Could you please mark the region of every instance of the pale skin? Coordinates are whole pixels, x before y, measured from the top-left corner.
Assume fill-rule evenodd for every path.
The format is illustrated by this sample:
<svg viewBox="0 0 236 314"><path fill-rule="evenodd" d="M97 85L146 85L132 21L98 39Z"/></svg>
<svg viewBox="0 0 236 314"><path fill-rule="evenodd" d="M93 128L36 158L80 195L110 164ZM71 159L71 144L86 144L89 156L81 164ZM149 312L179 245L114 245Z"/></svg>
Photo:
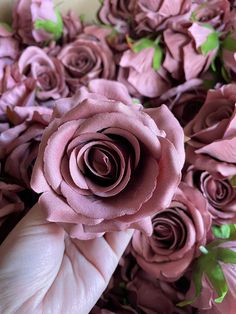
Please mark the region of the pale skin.
<svg viewBox="0 0 236 314"><path fill-rule="evenodd" d="M117 265L121 256L129 242L132 236L132 230L120 232L108 233L103 237L87 241L83 241L72 239L65 233L63 229L54 223L47 222L44 215L37 204L19 223L6 239L0 247L0 313L3 314L39 314L87 314L95 304L108 284L109 280Z"/></svg>

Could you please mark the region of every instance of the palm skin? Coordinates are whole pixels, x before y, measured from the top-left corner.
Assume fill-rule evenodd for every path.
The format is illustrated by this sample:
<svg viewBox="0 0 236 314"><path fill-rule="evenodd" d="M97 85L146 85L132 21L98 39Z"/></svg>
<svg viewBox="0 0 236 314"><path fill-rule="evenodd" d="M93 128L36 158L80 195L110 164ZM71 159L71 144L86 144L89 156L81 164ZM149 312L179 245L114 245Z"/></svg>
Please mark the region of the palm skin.
<svg viewBox="0 0 236 314"><path fill-rule="evenodd" d="M19 313L26 314L85 314L89 312L99 298L106 287L112 274L113 273L124 250L129 242L132 235L132 231L108 233L103 237L87 241L82 241L69 238L62 228L54 223L47 222L43 214L37 204L21 221L10 234L0 247L0 314L7 314Z"/></svg>

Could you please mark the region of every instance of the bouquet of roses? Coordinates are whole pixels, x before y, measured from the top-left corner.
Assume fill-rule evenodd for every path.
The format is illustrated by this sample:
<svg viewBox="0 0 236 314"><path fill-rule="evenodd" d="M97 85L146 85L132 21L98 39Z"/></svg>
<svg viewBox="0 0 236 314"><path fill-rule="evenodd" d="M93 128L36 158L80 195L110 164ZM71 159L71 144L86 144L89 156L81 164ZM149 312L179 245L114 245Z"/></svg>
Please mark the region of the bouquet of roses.
<svg viewBox="0 0 236 314"><path fill-rule="evenodd" d="M93 314L128 314L135 313L160 314L179 313L234 314L236 302L236 8L233 1L225 0L103 0L96 21L90 24L73 12L62 15L51 0L17 0L14 5L12 26L0 22L0 242L4 240L20 219L38 202L48 221L60 225L70 237L86 241L117 231L135 229L132 238L105 292L91 312Z"/></svg>

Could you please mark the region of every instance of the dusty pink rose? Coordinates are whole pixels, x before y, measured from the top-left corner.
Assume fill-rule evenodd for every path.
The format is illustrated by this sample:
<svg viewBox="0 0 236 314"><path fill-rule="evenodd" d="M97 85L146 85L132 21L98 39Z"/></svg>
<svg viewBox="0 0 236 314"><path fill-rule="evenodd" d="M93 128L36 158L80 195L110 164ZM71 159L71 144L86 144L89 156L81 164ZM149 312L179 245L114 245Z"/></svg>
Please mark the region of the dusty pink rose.
<svg viewBox="0 0 236 314"><path fill-rule="evenodd" d="M12 125L12 126L4 131L0 135L0 158L4 160L4 172L18 180L20 185L29 186L33 165L37 156L39 144L44 130L48 124L51 117L51 110L43 107L33 107L16 107L8 112L8 118Z"/></svg>
<svg viewBox="0 0 236 314"><path fill-rule="evenodd" d="M46 53L41 49L37 47L32 46L25 49L20 58L18 62L20 73L32 78L37 81L37 89L36 94L37 98L41 100L53 99L57 99L68 96L68 90L67 86L65 82L65 76L63 67L60 61L56 58L52 58L48 57Z"/></svg>
<svg viewBox="0 0 236 314"><path fill-rule="evenodd" d="M235 151L236 147L235 126L234 127L236 111L235 107L236 97L236 85L232 84L228 84L218 89L209 91L205 102L196 116L185 128L185 135L191 139L187 143L187 160L197 168L201 170L205 170L214 175L228 177L235 175L236 171L236 158Z"/></svg>
<svg viewBox="0 0 236 314"><path fill-rule="evenodd" d="M3 23L0 23L0 48L1 46L0 53L0 85L3 75L5 66L14 62L18 56L19 54L19 43L14 37L14 32L10 29L8 25ZM0 95L1 93L1 88L0 90Z"/></svg>
<svg viewBox="0 0 236 314"><path fill-rule="evenodd" d="M21 191L22 189L21 187L15 184L10 184L0 181L0 228L9 214L16 212L21 211L25 208L23 203L17 194L17 192Z"/></svg>
<svg viewBox="0 0 236 314"><path fill-rule="evenodd" d="M101 22L105 24L112 25L114 26L117 31L122 32L127 32L129 29L129 25L132 24L133 20L134 12L136 5L137 0L117 0L113 1L105 0L102 5L98 13L98 16Z"/></svg>
<svg viewBox="0 0 236 314"><path fill-rule="evenodd" d="M64 44L72 41L82 32L83 26L83 25L80 19L76 14L74 11L69 11L67 14L62 16L64 26L63 31L63 42Z"/></svg>
<svg viewBox="0 0 236 314"><path fill-rule="evenodd" d="M99 27L93 27L93 35L90 31L90 27L84 30L85 33L78 36L78 38L73 42L65 46L61 51L58 56L59 59L63 64L66 70L66 79L71 90L75 91L82 85L87 85L91 79L99 78L110 79L114 78L115 72L115 65L111 51L105 41L99 38L100 32Z"/></svg>
<svg viewBox="0 0 236 314"><path fill-rule="evenodd" d="M154 52L154 48L147 48L137 53L130 50L125 51L122 56L119 63L120 66L118 76L118 80L128 87L130 93L137 97L144 96L152 98L160 96L162 94L170 88L170 83L167 76L167 73L162 65L158 71L154 70L152 66L153 62Z"/></svg>
<svg viewBox="0 0 236 314"><path fill-rule="evenodd" d="M206 95L207 91L203 87L203 80L199 79L193 79L170 89L159 97L151 102L151 105L155 107L165 103L175 116L178 120L182 126L184 126L191 121L200 109L206 99Z"/></svg>
<svg viewBox="0 0 236 314"><path fill-rule="evenodd" d="M190 11L191 5L191 0L181 0L173 2L170 0L137 0L136 5L135 20L137 24L136 30L138 33L144 31L154 32L165 29L169 23L177 18L179 18Z"/></svg>
<svg viewBox="0 0 236 314"><path fill-rule="evenodd" d="M174 313L174 307L170 299L164 294L159 285L158 281L157 281L149 276L141 270L139 270L134 277L132 281L127 284L127 290L133 294L130 297L131 302L147 314L163 314Z"/></svg>
<svg viewBox="0 0 236 314"><path fill-rule="evenodd" d="M6 91L1 95L0 100L0 121L6 121L7 110L10 109L14 108L16 106L28 107L29 106L34 106L35 102L35 81L31 78L29 78L21 80L21 77L18 83L15 79L17 78L11 75L12 73L7 71L8 68L6 68L5 76L4 81L6 78L7 86Z"/></svg>
<svg viewBox="0 0 236 314"><path fill-rule="evenodd" d="M181 277L198 253L198 248L206 243L206 235L211 223L211 217L207 210L207 203L199 191L183 183L181 183L179 188L174 197L169 207L158 212L152 217L153 233L150 238L136 230L132 240L132 251L138 263L144 270L157 278L170 281L174 281Z"/></svg>
<svg viewBox="0 0 236 314"><path fill-rule="evenodd" d="M118 101L119 94L123 92L119 84L115 84L113 93L117 92L116 101L108 99L105 95L97 95L80 102L75 102L73 109L52 121L43 136L37 160L34 168L31 185L36 192L43 193L40 199L41 206L47 213L48 220L60 223L66 228L72 237L88 239L103 235L105 231L121 230L129 228L138 228L148 233L152 232L150 214L168 206L179 182L181 169L184 162L183 135L182 130L177 121L165 106L144 112L141 105L134 104L126 105ZM66 102L73 102L77 97L63 101Z"/></svg>
<svg viewBox="0 0 236 314"><path fill-rule="evenodd" d="M172 76L175 80L187 81L191 79L196 78L200 75L208 70L212 62L216 56L218 51L219 46L213 48L209 51L202 50L204 46L208 39L215 31L210 25L202 23L194 22L192 23L183 23L175 27L169 28L164 31L164 40L166 47L166 54L163 66Z"/></svg>
<svg viewBox="0 0 236 314"><path fill-rule="evenodd" d="M44 22L50 20L55 23L60 24L60 20L57 14L53 0L17 0L14 7L13 14L13 26L14 28L21 38L24 44L30 44L47 42L54 39L59 39L54 34L50 32L45 30L39 23L37 26L37 22L40 21Z"/></svg>
<svg viewBox="0 0 236 314"><path fill-rule="evenodd" d="M231 314L235 314L236 296L236 284L235 286L236 278L236 265L234 264L219 262L224 274L229 290L222 303L217 303L213 301L218 297L217 293L213 290L211 285L207 277L203 274L202 285L202 291L200 295L197 300L192 305L198 309L200 314L225 314L223 313ZM236 251L236 241L230 241L220 245L220 247ZM194 299L195 291L193 283L187 295L187 299L190 300Z"/></svg>
<svg viewBox="0 0 236 314"><path fill-rule="evenodd" d="M236 189L231 183L229 178L223 178L215 177L206 171L202 171L195 168L191 166L186 172L185 177L185 181L190 185L195 187L199 189L208 202L208 209L212 216L215 224L225 224L236 223Z"/></svg>

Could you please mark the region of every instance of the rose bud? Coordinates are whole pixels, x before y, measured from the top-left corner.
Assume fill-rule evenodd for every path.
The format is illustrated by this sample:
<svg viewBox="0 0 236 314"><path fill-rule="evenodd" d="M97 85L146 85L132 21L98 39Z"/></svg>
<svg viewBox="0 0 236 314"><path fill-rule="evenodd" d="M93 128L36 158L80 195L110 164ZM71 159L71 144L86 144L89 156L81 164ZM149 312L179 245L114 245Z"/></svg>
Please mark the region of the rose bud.
<svg viewBox="0 0 236 314"><path fill-rule="evenodd" d="M37 43L42 43L47 42L53 40L58 40L61 36L63 32L63 24L61 16L58 9L55 9L54 5L53 0L17 0L14 7L13 14L13 27L19 35L24 43L29 45Z"/></svg>
<svg viewBox="0 0 236 314"><path fill-rule="evenodd" d="M63 21L64 25L63 32L63 44L65 44L75 40L78 35L78 34L82 32L83 26L81 21L74 11L69 11L67 14L62 16Z"/></svg>
<svg viewBox="0 0 236 314"><path fill-rule="evenodd" d="M164 32L164 41L167 48L166 55L163 66L172 76L174 79L182 81L187 81L197 77L208 70L211 64L214 60L217 54L219 47L219 35L210 24L194 22L195 23L183 23L175 27L166 29Z"/></svg>
<svg viewBox="0 0 236 314"><path fill-rule="evenodd" d="M15 81L16 77L10 75L13 74L9 72L7 67L6 69L4 80L8 80L7 86L8 84L8 86L12 85L12 88L6 89L6 90L2 95L0 98L0 121L6 121L8 120L7 115L7 111L8 109L12 109L17 106L27 107L30 106L34 106L35 102L35 83L34 79L30 78L24 79L20 78L20 81L18 82Z"/></svg>
<svg viewBox="0 0 236 314"><path fill-rule="evenodd" d="M151 98L157 97L161 95L165 92L170 88L170 83L167 76L167 73L161 64L162 62L162 56L163 52L158 42L153 41L147 38L144 38L133 44L131 42L131 49L125 51L122 55L119 64L118 80L128 87L129 92L136 97L140 97L145 96Z"/></svg>
<svg viewBox="0 0 236 314"><path fill-rule="evenodd" d="M57 99L68 96L68 88L65 82L65 78L64 69L60 61L56 58L51 58L40 48L32 46L25 49L20 58L18 62L20 73L26 75L24 76L33 78L36 82L37 87L36 96L39 100Z"/></svg>
<svg viewBox="0 0 236 314"><path fill-rule="evenodd" d="M206 243L207 232L211 224L211 218L207 208L207 202L198 190L191 187L183 183L181 183L169 207L158 212L152 217L153 233L151 237L148 237L139 231L135 231L132 241L132 252L136 259L138 264L147 272L156 278L168 281L175 281L182 276L198 253L198 248Z"/></svg>
<svg viewBox="0 0 236 314"><path fill-rule="evenodd" d="M235 289L236 273L236 232L235 225L222 225L214 234L220 234L220 240L218 239L201 248L202 254L196 261L193 270L193 278L191 287L187 295L187 300L179 304L179 306L183 306L187 304L191 304L198 309L200 313L216 314L227 313L231 314L235 313L235 305L236 293Z"/></svg>
<svg viewBox="0 0 236 314"><path fill-rule="evenodd" d="M4 160L4 172L8 174L12 177L18 180L19 184L28 187L30 181L33 165L37 156L39 144L44 130L48 124L51 117L52 110L42 107L35 107L15 107L11 110L9 109L7 113L8 118L12 125L12 126L0 134L0 158Z"/></svg>
<svg viewBox="0 0 236 314"><path fill-rule="evenodd" d="M138 34L143 31L154 32L165 29L170 22L177 20L181 20L181 17L184 18L183 15L190 12L191 4L191 0L180 0L173 3L169 0L160 0L156 1L144 0L137 0L136 3L135 20L137 24L136 30Z"/></svg>
<svg viewBox="0 0 236 314"><path fill-rule="evenodd" d="M205 102L195 117L185 128L185 135L190 139L187 143L186 153L187 161L198 169L207 171L215 176L228 178L236 174L236 158L235 154L236 144L236 139L234 129L235 117L236 85L230 84L215 90L208 91L207 97Z"/></svg>
<svg viewBox="0 0 236 314"><path fill-rule="evenodd" d="M4 23L0 23L0 48L1 46L0 53L0 86L3 75L5 66L9 64L12 64L19 54L19 43L14 37L14 33L12 29L6 24ZM0 88L0 95L1 93L2 92Z"/></svg>
<svg viewBox="0 0 236 314"><path fill-rule="evenodd" d="M89 28L85 28L85 29L83 34L79 35L75 41L65 46L58 55L58 59L62 62L66 70L66 80L69 86L71 91L74 92L80 87L84 85L87 85L90 80L98 78L110 79L114 78L115 72L115 65L112 53L107 44L105 39L101 38L101 28L97 27Z"/></svg>
<svg viewBox="0 0 236 314"><path fill-rule="evenodd" d="M116 90L115 102L104 95L95 94L81 102L75 98L65 99L65 113L60 110L61 117L57 115L56 119L52 120L43 136L37 160L33 172L31 186L38 193L43 193L39 202L41 207L47 214L47 219L61 224L73 238L87 239L102 236L106 231L124 230L130 228L138 228L150 234L152 229L150 216L155 212L168 206L179 182L184 161L183 136L182 130L177 121L165 106L144 111L141 105L133 104L127 104L117 101L124 92L119 84L115 84L113 96ZM67 102L75 104L69 112Z"/></svg>
<svg viewBox="0 0 236 314"><path fill-rule="evenodd" d="M199 189L208 202L208 209L212 216L214 224L236 223L236 187L232 183L229 178L223 178L215 177L206 171L201 171L191 166L187 169L184 180L190 185L195 187Z"/></svg>
<svg viewBox="0 0 236 314"><path fill-rule="evenodd" d="M232 31L227 35L222 44L221 51L221 61L223 65L222 68L222 73L223 77L226 81L226 82L234 80L235 82L236 78L236 43L235 45L236 37L236 32Z"/></svg>

